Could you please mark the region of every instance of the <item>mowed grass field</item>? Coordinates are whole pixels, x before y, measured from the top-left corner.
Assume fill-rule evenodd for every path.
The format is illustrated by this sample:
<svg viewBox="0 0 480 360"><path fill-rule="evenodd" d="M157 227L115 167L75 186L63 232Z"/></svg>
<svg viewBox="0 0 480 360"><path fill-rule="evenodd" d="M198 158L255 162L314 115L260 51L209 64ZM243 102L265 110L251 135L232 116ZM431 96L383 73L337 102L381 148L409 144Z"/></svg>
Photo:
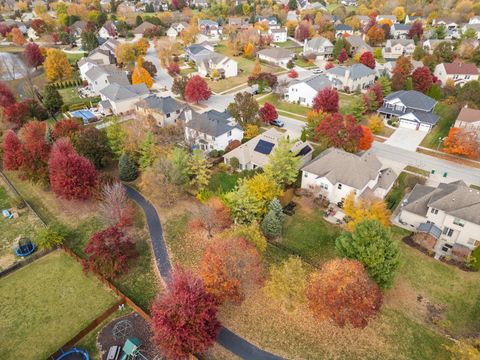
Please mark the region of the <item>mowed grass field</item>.
<svg viewBox="0 0 480 360"><path fill-rule="evenodd" d="M80 264L66 254L60 251L55 251L16 271L0 280L0 359L45 359L116 302L116 295L105 287L94 277L85 275Z"/></svg>

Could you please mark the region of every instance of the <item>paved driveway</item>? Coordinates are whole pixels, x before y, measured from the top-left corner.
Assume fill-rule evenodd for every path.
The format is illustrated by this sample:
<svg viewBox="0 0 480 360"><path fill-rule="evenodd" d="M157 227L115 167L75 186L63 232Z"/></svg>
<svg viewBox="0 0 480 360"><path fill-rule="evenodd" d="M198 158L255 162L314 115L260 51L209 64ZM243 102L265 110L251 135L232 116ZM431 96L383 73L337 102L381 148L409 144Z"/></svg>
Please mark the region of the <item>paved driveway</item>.
<svg viewBox="0 0 480 360"><path fill-rule="evenodd" d="M391 146L415 152L417 147L421 142L427 133L422 131L418 131L413 129L409 129L400 127L395 130L395 131L385 143Z"/></svg>

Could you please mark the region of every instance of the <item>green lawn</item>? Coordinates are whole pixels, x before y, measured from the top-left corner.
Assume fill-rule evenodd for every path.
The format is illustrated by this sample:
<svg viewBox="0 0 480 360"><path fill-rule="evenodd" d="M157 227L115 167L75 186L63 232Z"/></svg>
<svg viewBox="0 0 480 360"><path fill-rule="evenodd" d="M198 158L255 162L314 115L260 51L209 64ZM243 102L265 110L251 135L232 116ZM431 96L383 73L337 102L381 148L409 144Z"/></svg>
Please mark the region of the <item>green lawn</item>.
<svg viewBox="0 0 480 360"><path fill-rule="evenodd" d="M58 90L63 100L66 105L70 106L81 103L87 103L91 102L95 103L99 101L100 99L99 97L85 98L80 98L77 91L79 87L69 87L71 88L66 88Z"/></svg>
<svg viewBox="0 0 480 360"><path fill-rule="evenodd" d="M234 189L238 181L239 176L237 173L231 174L223 172L217 172L212 175L209 186L209 190L213 192L225 193L230 191Z"/></svg>
<svg viewBox="0 0 480 360"><path fill-rule="evenodd" d="M77 62L85 56L84 53L79 54L75 54L65 53L67 57L67 58L72 65L76 64Z"/></svg>
<svg viewBox="0 0 480 360"><path fill-rule="evenodd" d="M460 109L455 105L446 105L442 103L438 103L435 109L435 113L440 117L436 125L427 135L423 140L420 145L426 147L437 149L438 145L442 138L448 136L449 130L454 124Z"/></svg>
<svg viewBox="0 0 480 360"><path fill-rule="evenodd" d="M341 232L338 227L325 221L320 210L308 215L298 212L294 215L286 218L284 235L280 243L281 247L289 250L293 253L300 256L309 262L317 266L327 259L334 257L335 253L335 240Z"/></svg>
<svg viewBox="0 0 480 360"><path fill-rule="evenodd" d="M14 242L19 236L24 237L32 238L36 232L42 225L39 219L35 215L30 212L28 208L23 208L25 209L18 210L19 216L17 219L8 219L0 215L0 269L5 268L9 266L20 259L14 255L12 247ZM7 191L2 182L0 182L0 211L4 209L11 209L14 203L12 195Z"/></svg>
<svg viewBox="0 0 480 360"><path fill-rule="evenodd" d="M44 359L69 340L93 320L116 302L116 296L92 276L86 276L83 272L80 264L61 251L56 251L46 256L0 280L0 334L0 359Z"/></svg>
<svg viewBox="0 0 480 360"><path fill-rule="evenodd" d="M360 95L351 94L347 94L340 92L339 91L339 95L340 101L339 102L340 112L343 114L351 114L351 110L353 105L355 101L359 96Z"/></svg>
<svg viewBox="0 0 480 360"><path fill-rule="evenodd" d="M301 57L298 57L294 62L297 66L305 68L313 68L317 67L314 63L310 62L309 62Z"/></svg>
<svg viewBox="0 0 480 360"><path fill-rule="evenodd" d="M301 120L302 116L306 117L306 115L311 109L305 106L293 103L282 101L278 95L272 93L258 100L259 104L263 105L264 103L268 102L274 106L277 110L293 113L299 115ZM287 113L285 113L286 116L291 116ZM306 118L303 118L304 121Z"/></svg>

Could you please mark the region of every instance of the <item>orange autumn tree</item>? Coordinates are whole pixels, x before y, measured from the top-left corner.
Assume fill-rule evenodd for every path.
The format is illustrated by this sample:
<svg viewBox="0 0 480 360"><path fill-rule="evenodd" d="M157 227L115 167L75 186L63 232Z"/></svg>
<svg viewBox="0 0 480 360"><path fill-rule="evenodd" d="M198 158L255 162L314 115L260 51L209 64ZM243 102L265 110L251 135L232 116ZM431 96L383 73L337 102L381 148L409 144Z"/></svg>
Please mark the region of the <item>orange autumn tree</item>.
<svg viewBox="0 0 480 360"><path fill-rule="evenodd" d="M367 150L371 148L373 141L373 136L371 131L369 127L361 125L362 131L362 135L359 141L358 146L358 150Z"/></svg>
<svg viewBox="0 0 480 360"><path fill-rule="evenodd" d="M477 158L480 152L479 145L475 132L469 131L465 129L461 128L451 128L448 137L444 139L444 144L443 148L444 152L451 154L464 156L470 158Z"/></svg>
<svg viewBox="0 0 480 360"><path fill-rule="evenodd" d="M143 59L144 58L140 57L137 59L137 63L132 73L132 83L133 85L143 83L149 88L151 88L153 84L153 79L145 68L143 68Z"/></svg>
<svg viewBox="0 0 480 360"><path fill-rule="evenodd" d="M23 45L26 43L26 40L22 32L17 28L13 28L10 33L11 37L12 37L12 41L14 44L22 46Z"/></svg>
<svg viewBox="0 0 480 360"><path fill-rule="evenodd" d="M206 231L208 238L212 238L214 234L222 231L230 227L232 223L229 210L219 198L213 197L208 202L201 206L190 223L190 226L194 229L202 229Z"/></svg>
<svg viewBox="0 0 480 360"><path fill-rule="evenodd" d="M347 224L347 230L353 231L358 223L364 220L376 220L386 227L390 226L390 211L387 209L386 204L383 200L373 197L368 197L355 199L355 194L352 192L346 196L344 203L343 210L345 214L350 220Z"/></svg>
<svg viewBox="0 0 480 360"><path fill-rule="evenodd" d="M334 259L329 261L322 266L321 270L313 274L307 290L307 296L310 308L316 318L322 321L329 319L335 322L338 326L343 327L348 324L358 328L363 328L368 324L368 320L374 316L379 310L382 303L382 295L377 284L372 281L368 276L361 263L355 260L339 259Z"/></svg>
<svg viewBox="0 0 480 360"><path fill-rule="evenodd" d="M263 284L264 274L261 257L255 247L242 237L217 238L206 250L199 267L206 291L214 296L220 304L229 301L237 304L242 302L249 291L259 287Z"/></svg>
<svg viewBox="0 0 480 360"><path fill-rule="evenodd" d="M248 42L244 47L244 56L248 58L251 58L253 56L255 48L253 44L250 42Z"/></svg>

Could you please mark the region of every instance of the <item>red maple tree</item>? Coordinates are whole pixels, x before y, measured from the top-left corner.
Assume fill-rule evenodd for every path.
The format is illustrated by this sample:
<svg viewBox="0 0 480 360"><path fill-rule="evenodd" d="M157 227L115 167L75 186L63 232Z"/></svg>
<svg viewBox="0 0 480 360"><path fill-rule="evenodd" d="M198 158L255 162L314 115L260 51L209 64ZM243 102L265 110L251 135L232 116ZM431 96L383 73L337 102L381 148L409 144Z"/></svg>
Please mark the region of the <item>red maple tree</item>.
<svg viewBox="0 0 480 360"><path fill-rule="evenodd" d="M459 128L451 127L448 136L444 141L443 145L443 149L446 153L458 155L465 156L469 158L478 158L480 151L480 146L478 142L476 133L472 131L469 131L463 128Z"/></svg>
<svg viewBox="0 0 480 360"><path fill-rule="evenodd" d="M348 56L347 52L345 48L342 48L342 49L339 54L338 53L337 59L341 64L348 60Z"/></svg>
<svg viewBox="0 0 480 360"><path fill-rule="evenodd" d="M72 139L77 132L81 130L81 126L77 120L71 119L63 119L61 120L56 122L54 126L52 134L54 139L57 140L64 137L68 137L68 138Z"/></svg>
<svg viewBox="0 0 480 360"><path fill-rule="evenodd" d="M404 89L406 80L413 70L413 66L411 62L409 57L404 56L400 56L396 61L394 67L392 71L392 88L395 90L400 90Z"/></svg>
<svg viewBox="0 0 480 360"><path fill-rule="evenodd" d="M215 298L205 290L202 280L195 274L178 268L173 271L171 279L162 295L155 300L151 306L152 322L152 328L154 335L154 341L167 359L186 359L190 354L203 352L213 345L221 327L217 317L218 310Z"/></svg>
<svg viewBox="0 0 480 360"><path fill-rule="evenodd" d="M22 145L16 133L12 130L8 130L5 135L3 139L2 145L3 153L3 168L6 170L19 170L22 164L23 160L23 152Z"/></svg>
<svg viewBox="0 0 480 360"><path fill-rule="evenodd" d="M179 63L173 62L167 66L167 70L170 76L175 76L180 74L180 68L178 64Z"/></svg>
<svg viewBox="0 0 480 360"><path fill-rule="evenodd" d="M31 23L31 26L39 36L45 33L48 29L48 27L45 21L41 19L33 19Z"/></svg>
<svg viewBox="0 0 480 360"><path fill-rule="evenodd" d="M413 71L412 76L412 81L413 87L414 89L423 93L427 93L428 91L431 87L433 83L433 77L429 68L425 66L417 68Z"/></svg>
<svg viewBox="0 0 480 360"><path fill-rule="evenodd" d="M119 275L127 273L129 268L129 262L139 256L135 245L129 237L119 225L113 225L92 235L85 247L84 252L88 255L87 259L83 261L83 266L85 271L94 271L108 278L114 278Z"/></svg>
<svg viewBox="0 0 480 360"><path fill-rule="evenodd" d="M310 32L311 26L308 21L307 22L306 20L299 23L295 31L295 39L302 42L306 39L309 39L311 36Z"/></svg>
<svg viewBox="0 0 480 360"><path fill-rule="evenodd" d="M81 200L89 199L96 184L96 178L97 176L95 168L89 160L77 154L68 139L60 139L55 142L52 148L48 164L49 174L52 191L58 196L70 200L74 199Z"/></svg>
<svg viewBox="0 0 480 360"><path fill-rule="evenodd" d="M205 80L198 75L193 75L188 81L185 88L185 95L184 93L185 99L189 102L193 102L197 103L200 101L209 99L211 95L211 92Z"/></svg>
<svg viewBox="0 0 480 360"><path fill-rule="evenodd" d="M22 126L27 122L29 113L29 109L25 102L21 102L17 103L14 103L4 108L4 113L5 119L9 122L14 125L14 127L18 129Z"/></svg>
<svg viewBox="0 0 480 360"><path fill-rule="evenodd" d="M48 175L48 162L50 147L45 140L46 123L37 121L30 121L22 127L19 134L23 144L23 149L24 157L21 168L22 174L22 178L26 178L33 181L47 181Z"/></svg>
<svg viewBox="0 0 480 360"><path fill-rule="evenodd" d="M363 328L368 324L368 320L377 314L382 304L382 295L377 284L372 281L368 276L361 263L355 260L341 259L335 259L329 261L322 266L321 271L314 274L307 290L307 296L310 308L316 317L320 320L331 319L338 325L343 327L348 324L358 328Z"/></svg>
<svg viewBox="0 0 480 360"><path fill-rule="evenodd" d="M334 113L338 112L339 106L339 95L336 89L332 88L326 88L319 91L315 97L313 103L313 109L317 111L321 111L325 112Z"/></svg>
<svg viewBox="0 0 480 360"><path fill-rule="evenodd" d="M363 96L363 98L366 110L372 112L376 110L383 105L383 94L381 86L378 82L375 82L373 86L371 86Z"/></svg>
<svg viewBox="0 0 480 360"><path fill-rule="evenodd" d="M342 148L346 151L353 152L357 151L359 142L363 132L361 126L357 124L356 119L351 115L343 115L338 113L334 113L326 116L322 122L315 128L315 138L324 140L328 146L334 146L332 147Z"/></svg>
<svg viewBox="0 0 480 360"><path fill-rule="evenodd" d="M362 132L362 136L359 140L358 146L358 150L367 150L371 148L374 139L371 130L366 126L361 125Z"/></svg>
<svg viewBox="0 0 480 360"><path fill-rule="evenodd" d="M372 69L374 69L376 65L376 62L374 57L372 53L368 51L365 51L360 57L359 62Z"/></svg>
<svg viewBox="0 0 480 360"><path fill-rule="evenodd" d="M256 248L243 238L237 237L223 239L217 239L206 249L200 265L200 273L205 285L206 290L214 296L220 304L226 301L231 301L235 303L241 303L248 292L262 284L264 278L261 258Z"/></svg>
<svg viewBox="0 0 480 360"><path fill-rule="evenodd" d="M12 104L16 102L15 97L9 87L3 83L0 83L0 106L5 107L12 105Z"/></svg>
<svg viewBox="0 0 480 360"><path fill-rule="evenodd" d="M269 124L274 120L278 118L278 114L274 106L270 103L266 102L263 107L262 106L259 110L259 114L262 121Z"/></svg>
<svg viewBox="0 0 480 360"><path fill-rule="evenodd" d="M24 59L26 64L30 67L35 69L43 63L45 59L38 45L34 43L30 42L25 47L23 54Z"/></svg>
<svg viewBox="0 0 480 360"><path fill-rule="evenodd" d="M415 38L420 39L422 38L424 31L423 26L421 22L417 20L412 24L408 33L408 37L411 39Z"/></svg>

